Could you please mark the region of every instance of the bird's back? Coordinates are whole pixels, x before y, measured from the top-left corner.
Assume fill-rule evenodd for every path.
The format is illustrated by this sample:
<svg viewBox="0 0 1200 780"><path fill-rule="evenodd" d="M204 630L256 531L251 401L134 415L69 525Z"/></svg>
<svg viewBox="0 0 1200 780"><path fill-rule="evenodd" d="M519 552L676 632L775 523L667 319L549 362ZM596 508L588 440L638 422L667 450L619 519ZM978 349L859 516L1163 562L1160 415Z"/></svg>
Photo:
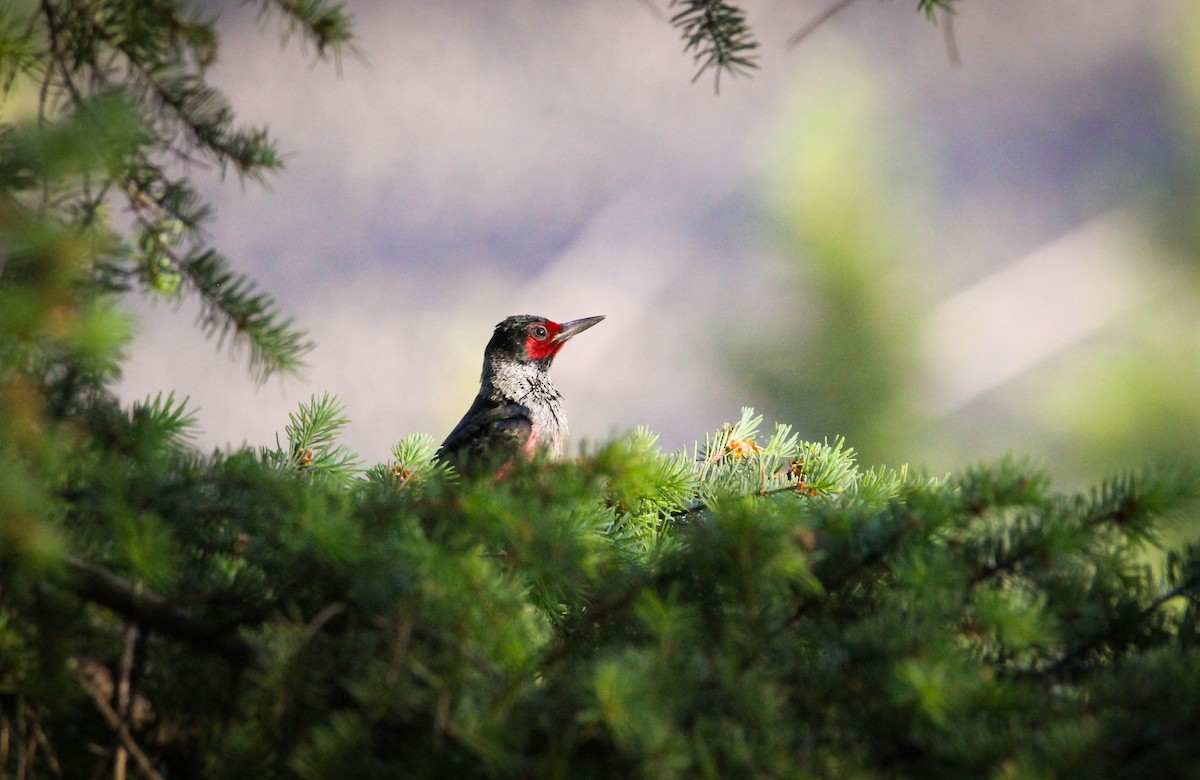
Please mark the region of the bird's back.
<svg viewBox="0 0 1200 780"><path fill-rule="evenodd" d="M518 403L490 397L481 392L464 416L447 437L435 455L436 459L452 464L460 472L471 473L498 468L518 454L536 445L533 422L528 408Z"/></svg>

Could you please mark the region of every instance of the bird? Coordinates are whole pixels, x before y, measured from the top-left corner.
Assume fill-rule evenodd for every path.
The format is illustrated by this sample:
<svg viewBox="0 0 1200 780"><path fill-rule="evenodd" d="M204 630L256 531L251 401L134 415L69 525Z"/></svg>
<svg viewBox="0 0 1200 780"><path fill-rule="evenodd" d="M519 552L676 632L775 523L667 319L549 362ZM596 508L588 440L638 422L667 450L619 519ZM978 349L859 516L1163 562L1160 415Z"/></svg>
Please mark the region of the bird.
<svg viewBox="0 0 1200 780"><path fill-rule="evenodd" d="M562 396L550 379L549 367L567 341L603 320L604 316L588 317L561 323L537 315L513 315L498 323L485 349L479 391L465 415L449 434L435 454L435 460L451 464L458 472L466 474L492 473L500 477L509 469L516 456L530 457L536 450L545 450L553 458L560 458L564 453L568 429Z"/></svg>

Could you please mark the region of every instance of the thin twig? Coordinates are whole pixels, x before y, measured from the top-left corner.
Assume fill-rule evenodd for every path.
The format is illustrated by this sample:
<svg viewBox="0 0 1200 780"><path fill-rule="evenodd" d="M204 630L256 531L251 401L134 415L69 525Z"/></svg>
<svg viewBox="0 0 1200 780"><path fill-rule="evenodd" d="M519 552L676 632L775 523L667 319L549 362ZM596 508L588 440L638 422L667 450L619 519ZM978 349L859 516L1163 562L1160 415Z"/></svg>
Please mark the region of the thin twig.
<svg viewBox="0 0 1200 780"><path fill-rule="evenodd" d="M954 28L954 14L952 10L948 8L942 8L939 14L947 56L953 68L961 68L962 62Z"/></svg>
<svg viewBox="0 0 1200 780"><path fill-rule="evenodd" d="M661 21L667 21L668 19L667 15L651 0L640 0L641 4L651 11L652 14Z"/></svg>
<svg viewBox="0 0 1200 780"><path fill-rule="evenodd" d="M132 697L132 671L134 664L135 647L141 632L136 625L131 625L126 632L125 644L120 661L116 693L116 711L122 729L128 731ZM123 745L118 745L114 761L114 780L125 780L128 755L128 749Z"/></svg>
<svg viewBox="0 0 1200 780"><path fill-rule="evenodd" d="M813 32L851 4L855 0L841 0L822 12L790 37L786 43L786 48L790 50L799 44Z"/></svg>
<svg viewBox="0 0 1200 780"><path fill-rule="evenodd" d="M493 680L499 682L507 681L506 675L487 658L469 647L466 643L456 638L444 635L424 626L418 624L414 624L405 629L417 636L440 645L456 653L471 663L480 671Z"/></svg>
<svg viewBox="0 0 1200 780"><path fill-rule="evenodd" d="M711 507L703 501L680 510L670 513L669 518L673 520L680 520L690 516L696 514L709 510ZM757 497L767 497L779 494L792 492L800 494L797 483L784 486L768 490L760 490L754 494Z"/></svg>
<svg viewBox="0 0 1200 780"><path fill-rule="evenodd" d="M127 726L108 702L102 690L86 676L82 669L77 669L79 681L92 698L103 718L116 733L122 745L135 760L142 774L152 780L164 780L162 775L157 772L152 762L132 737Z"/></svg>
<svg viewBox="0 0 1200 780"><path fill-rule="evenodd" d="M33 722L34 737L46 756L46 760L52 773L57 777L62 777L62 770L59 762L50 742L43 729L39 718Z"/></svg>
<svg viewBox="0 0 1200 780"><path fill-rule="evenodd" d="M6 713L0 712L0 768L8 767L8 756L10 747L11 733L12 728Z"/></svg>

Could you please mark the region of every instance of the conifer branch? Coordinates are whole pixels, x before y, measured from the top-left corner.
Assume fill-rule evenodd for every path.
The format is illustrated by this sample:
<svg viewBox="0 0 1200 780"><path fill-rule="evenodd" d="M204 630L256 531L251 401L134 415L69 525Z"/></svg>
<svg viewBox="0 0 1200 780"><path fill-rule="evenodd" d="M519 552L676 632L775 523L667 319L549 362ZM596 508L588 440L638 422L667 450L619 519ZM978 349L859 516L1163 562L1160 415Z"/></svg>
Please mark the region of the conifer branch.
<svg viewBox="0 0 1200 780"><path fill-rule="evenodd" d="M450 651L472 664L482 674L495 682L506 683L509 677L487 658L471 648L459 638L445 635L423 625L414 623L410 623L404 628L414 635Z"/></svg>
<svg viewBox="0 0 1200 780"><path fill-rule="evenodd" d="M715 72L714 87L719 92L720 76L724 72L736 77L758 68L755 51L758 47L747 25L744 12L739 6L720 0L671 0L670 7L681 9L669 20L682 34L685 42L684 51L692 53L694 63L698 66L693 82L710 69Z"/></svg>
<svg viewBox="0 0 1200 780"><path fill-rule="evenodd" d="M262 383L274 374L298 374L303 366L302 358L315 347L304 331L299 329L292 318L283 319L273 298L260 290L253 280L230 269L223 257L213 250L204 250L182 262L181 269L190 285L199 295L202 305L198 324L207 337L215 337L218 348L228 343L235 348L245 345L249 348L249 367L252 377Z"/></svg>
<svg viewBox="0 0 1200 780"><path fill-rule="evenodd" d="M285 38L292 30L299 29L316 48L318 56L324 56L331 50L337 57L343 48L353 49L353 20L343 3L324 0L262 0L260 13L264 14L272 7L276 8L289 23L285 31Z"/></svg>
<svg viewBox="0 0 1200 780"><path fill-rule="evenodd" d="M32 19L26 20L23 25L14 8L0 7L0 92L7 92L19 75L33 72L38 61L37 50L32 34Z"/></svg>
<svg viewBox="0 0 1200 780"><path fill-rule="evenodd" d="M758 498L764 498L787 493L791 493L803 496L808 496L802 483L796 483L788 485L760 491L752 495ZM710 504L706 502L698 502L685 508L672 512L668 516L671 521L679 521L691 516L712 510Z"/></svg>
<svg viewBox="0 0 1200 780"><path fill-rule="evenodd" d="M1146 475L1128 475L1105 481L1086 501L1082 499L1046 507L1033 518L1037 526L1022 529L1017 541L1007 552L979 569L972 575L971 582L975 585L1010 571L1045 551L1046 522L1074 522L1081 538L1090 538L1102 528L1112 527L1129 539L1142 540L1150 536L1150 528L1155 520L1165 514L1196 501L1200 498L1200 480L1192 470L1161 475L1155 480Z"/></svg>
<svg viewBox="0 0 1200 780"><path fill-rule="evenodd" d="M348 422L341 402L335 397L326 393L319 398L314 395L307 404L302 404L297 412L289 414L289 423L285 426L286 448L279 446L273 451L266 453L269 459L290 471L301 471L328 476L340 481L345 481L353 477L357 468L357 457L346 447L336 443L337 436Z"/></svg>
<svg viewBox="0 0 1200 780"><path fill-rule="evenodd" d="M241 621L217 623L195 616L170 603L165 599L140 585L121 578L101 568L74 557L68 556L63 560L73 577L70 587L78 597L105 607L148 630L185 642L205 651L220 655L236 664L244 664L256 655L254 647L236 634Z"/></svg>
<svg viewBox="0 0 1200 780"><path fill-rule="evenodd" d="M871 545L864 551L859 552L836 576L822 571L834 557L828 550L823 550L819 541L812 552L815 554L814 573L827 593L835 593L856 580L863 581L868 571L882 563L899 548L900 544L913 529L909 518L894 520L889 527L877 534ZM787 621L779 626L779 630L794 628L811 607L820 603L816 599L806 599L795 604L791 609Z"/></svg>
<svg viewBox="0 0 1200 780"><path fill-rule="evenodd" d="M39 14L46 33L46 65L41 87L41 116L46 119L52 103L60 101L82 113L90 106L95 93L121 91L130 96L143 126L136 150L107 150L112 157L103 187L114 181L122 187L138 226L138 251L118 252L95 268L97 281L111 289L126 289L128 279L138 277L149 289L173 296L182 283L201 300L200 329L220 346L248 347L251 375L260 382L277 373L294 374L301 370L303 357L313 347L306 334L281 314L275 301L244 275L233 273L217 252L205 249L198 231L209 210L185 182L170 182L153 158L160 153L194 161L199 156L215 161L222 169L231 164L241 176L257 178L281 165L273 143L264 129L235 129L232 112L222 95L206 83L202 73L215 55L215 36L210 23L182 18L172 4L153 4L150 9L88 3L78 0L39 0ZM321 0L301 0L288 4L296 14L309 14L325 47L349 40L349 15ZM137 27L138 37L129 32L127 14L153 13L155 23ZM178 245L185 230L189 232L194 250L185 253ZM47 188L43 205L53 205ZM83 189L82 200L93 201Z"/></svg>
<svg viewBox="0 0 1200 780"><path fill-rule="evenodd" d="M1077 646L1040 671L1040 675L1056 677L1069 665L1104 645L1117 636L1121 626L1110 626L1107 630ZM1187 595L1200 585L1200 576L1194 575L1161 594L1140 611L1137 617L1137 623L1141 624L1164 606L1175 599Z"/></svg>
<svg viewBox="0 0 1200 780"><path fill-rule="evenodd" d="M228 344L235 350L248 346L250 375L260 383L277 374L296 375L303 369L303 359L315 346L291 318L284 317L273 297L261 291L253 280L230 269L225 259L213 249L199 250L186 257L180 255L167 239L156 238L151 248L148 272L153 280L165 273L181 274L189 289L195 292L201 303L198 325L207 338L215 338L218 349ZM203 212L186 212L179 207L188 199L190 192L171 188L159 199L148 194L139 183L129 181L127 187L134 213L144 231L153 236L161 236L167 224L175 218L194 229L205 216ZM161 257L166 264L155 262L154 257ZM165 203L168 197L177 203Z"/></svg>
<svg viewBox="0 0 1200 780"><path fill-rule="evenodd" d="M580 612L574 625L559 633L555 641L541 657L540 664L542 669L547 670L562 662L579 650L580 646L591 634L587 629L598 627L602 620L628 607L649 588L660 588L673 578L668 572L659 572L637 578L601 602L590 604Z"/></svg>
<svg viewBox="0 0 1200 780"><path fill-rule="evenodd" d="M197 62L190 67L179 40L168 34L162 39L137 44L115 28L120 19L104 20L97 17L92 8L78 0L68 0L78 21L87 28L79 36L105 44L123 60L125 72L122 87L135 88L144 100L165 109L190 138L193 145L207 152L223 167L231 162L241 175L257 179L266 171L279 169L280 162L264 129L237 130L232 127L233 114L222 95L207 85L198 71L212 55L202 53L196 56ZM101 47L94 44L86 49L87 59L77 63L101 88L111 89L113 65L99 62ZM180 22L170 7L160 7L155 9L167 21L162 29L173 31L205 28L209 25ZM172 130L166 128L155 134L160 146L169 150ZM154 120L157 124L170 126L170 120L160 114ZM198 37L212 46L211 34ZM52 12L47 0L42 4L48 15ZM77 90L72 90L76 101L83 97Z"/></svg>

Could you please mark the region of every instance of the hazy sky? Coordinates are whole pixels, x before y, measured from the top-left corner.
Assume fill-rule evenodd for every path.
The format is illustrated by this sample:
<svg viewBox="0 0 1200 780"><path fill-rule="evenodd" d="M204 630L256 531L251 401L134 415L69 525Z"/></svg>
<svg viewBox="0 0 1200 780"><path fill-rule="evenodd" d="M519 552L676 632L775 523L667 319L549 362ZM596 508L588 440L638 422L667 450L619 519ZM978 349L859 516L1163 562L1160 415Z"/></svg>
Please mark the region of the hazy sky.
<svg viewBox="0 0 1200 780"><path fill-rule="evenodd" d="M751 2L748 15L762 45L761 70L750 80L724 80L718 97L708 76L691 84L692 66L674 30L647 3L606 1L351 2L363 57L314 66L297 42L280 52L272 25L235 6L222 20L221 60L213 75L245 123L270 125L287 155L287 170L267 188L213 180L203 187L218 208L212 238L236 267L253 275L318 342L305 377L254 387L240 363L202 343L189 308L139 302L142 326L119 390L130 399L169 389L191 396L199 411L203 446L272 443L299 402L327 390L342 398L352 421L344 441L372 462L384 459L389 445L412 431L444 436L475 394L482 351L493 325L509 313L538 313L562 320L604 313L609 319L568 346L553 367L576 437L595 439L645 424L674 448L735 417L754 398L721 370L722 333L771 308L771 260L763 204L780 147L812 101L836 99L841 83L868 83L887 105L886 115L934 161L927 177L940 210L926 258L945 280L946 316L961 328L995 329L954 295L1041 251L1068 270L1051 284L1073 287L1068 238L1108 224L1105 194L1081 194L1077 185L1091 145L1129 146L1132 154L1154 156L1154 122L1141 103L1148 66L1172 40L1169 27L1181 0L1099 3L1094 0L963 0L955 28L962 66L951 65L940 31L914 12L913 2L856 2L790 53L784 41L825 6L824 2ZM1006 376L948 363L934 400L985 391ZM1047 356L1015 348L1015 371Z"/></svg>

